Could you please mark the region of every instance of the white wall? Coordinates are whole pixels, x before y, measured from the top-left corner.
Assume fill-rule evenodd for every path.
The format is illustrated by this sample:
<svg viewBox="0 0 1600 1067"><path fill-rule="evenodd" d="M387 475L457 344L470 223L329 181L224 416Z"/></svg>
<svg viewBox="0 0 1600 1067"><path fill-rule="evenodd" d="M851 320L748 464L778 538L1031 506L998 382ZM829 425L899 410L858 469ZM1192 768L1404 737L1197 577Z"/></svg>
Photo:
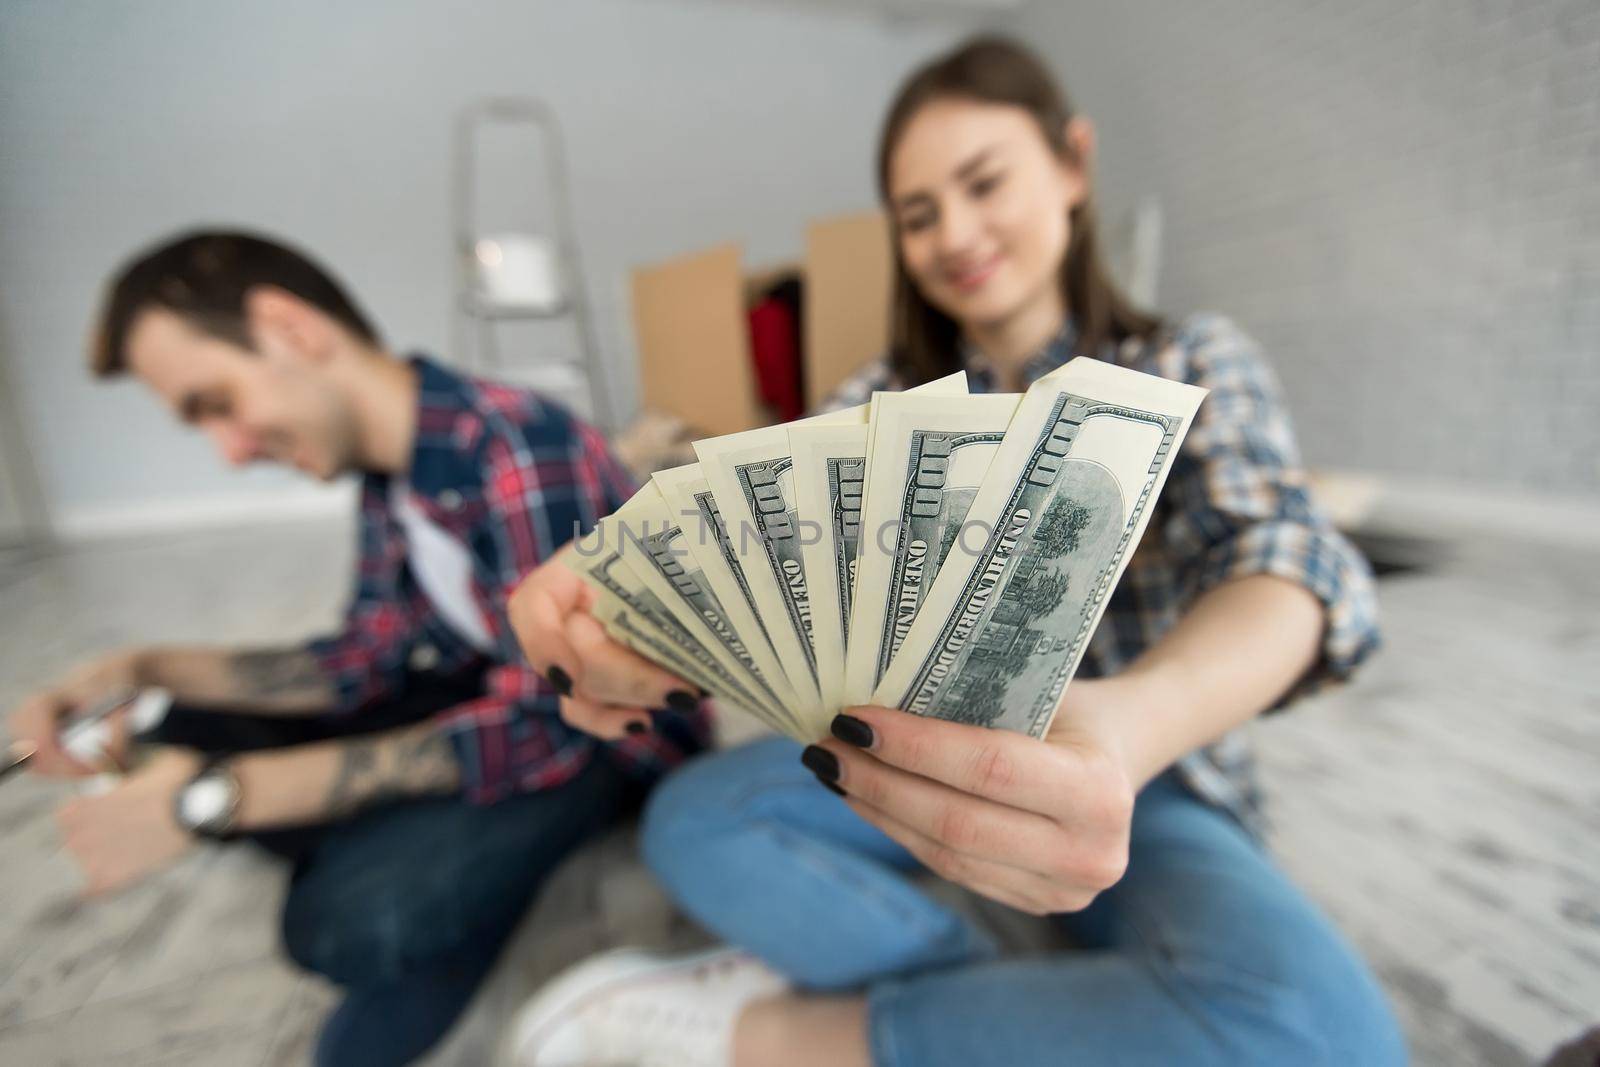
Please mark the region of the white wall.
<svg viewBox="0 0 1600 1067"><path fill-rule="evenodd" d="M545 96L567 125L580 237L620 409L632 409L632 344L624 287L628 267L725 238L745 239L755 262L796 252L803 219L871 204L870 153L880 110L903 72L968 29L961 21L895 23L829 8L707 0L443 0L246 3L12 0L0 7L0 338L52 516L66 530L235 514L241 505L288 511L307 499L285 473L229 473L134 386L91 384L83 367L83 340L103 275L127 252L176 228L203 222L253 225L296 237L348 278L397 344L450 347L450 121L458 104L486 93ZM1102 131L1102 195L1110 215L1158 195L1167 219L1161 290L1165 310L1222 309L1266 342L1288 386L1309 458L1320 464L1593 495L1600 479L1600 127L1600 11L1587 1L1376 0L1289 8L1230 0L1096 4L1038 0L1013 25L1049 55Z"/></svg>
<svg viewBox="0 0 1600 1067"><path fill-rule="evenodd" d="M41 533L45 523L44 517L36 513L38 509L33 492L32 465L14 408L16 398L9 382L10 378L4 351L0 349L0 549L26 542Z"/></svg>
<svg viewBox="0 0 1600 1067"><path fill-rule="evenodd" d="M1319 464L1426 476L1479 489L1510 487L1593 497L1600 488L1600 65L1600 7L1591 0L1360 0L1320 4L1276 4L1247 0L1122 0L1114 4L1035 2L1019 26L1056 64L1077 104L1101 126L1103 198L1114 208L1153 194L1162 200L1166 224L1160 300L1167 311L1218 310L1232 314L1265 343L1285 381L1309 459Z"/></svg>
<svg viewBox="0 0 1600 1067"><path fill-rule="evenodd" d="M83 366L84 339L101 282L114 263L141 244L195 223L247 224L295 238L347 279L394 343L446 351L451 333L450 127L457 106L482 94L530 94L548 99L567 128L578 227L601 334L624 413L633 407L632 337L627 318L626 269L722 239L744 239L754 262L796 254L805 218L872 204L871 150L881 109L905 70L964 32L959 21L900 23L835 11L674 0L280 1L276 2L12 0L0 10L0 341L10 355L20 403L52 514L65 530L91 530L156 516L232 513L237 504L290 510L306 500L291 475L270 471L226 472L197 438L177 428L137 386L92 384Z"/></svg>

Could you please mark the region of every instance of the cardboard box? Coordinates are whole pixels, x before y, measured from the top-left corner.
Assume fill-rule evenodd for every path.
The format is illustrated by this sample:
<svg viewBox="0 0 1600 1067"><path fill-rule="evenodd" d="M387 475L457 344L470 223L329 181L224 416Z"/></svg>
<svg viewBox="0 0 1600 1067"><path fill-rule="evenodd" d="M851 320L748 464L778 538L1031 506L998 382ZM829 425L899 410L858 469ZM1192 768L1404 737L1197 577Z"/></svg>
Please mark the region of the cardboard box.
<svg viewBox="0 0 1600 1067"><path fill-rule="evenodd" d="M804 286L802 335L806 404L813 408L850 374L883 354L888 343L892 266L888 222L880 212L817 220L807 226L802 262L754 271L746 270L738 244L725 243L632 272L632 300L644 409L680 418L697 435L720 435L770 423L774 419L758 400L749 342L747 311L777 277L798 274Z"/></svg>

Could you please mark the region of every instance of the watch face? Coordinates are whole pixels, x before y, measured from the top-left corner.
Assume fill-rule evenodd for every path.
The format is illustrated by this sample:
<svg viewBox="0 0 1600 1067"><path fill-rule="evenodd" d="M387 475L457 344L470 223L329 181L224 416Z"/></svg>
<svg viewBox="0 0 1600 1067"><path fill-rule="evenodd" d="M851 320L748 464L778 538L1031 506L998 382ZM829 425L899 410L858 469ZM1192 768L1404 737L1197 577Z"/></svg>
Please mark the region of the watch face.
<svg viewBox="0 0 1600 1067"><path fill-rule="evenodd" d="M219 821L227 814L232 802L232 789L229 782L220 776L206 775L191 782L183 790L179 798L180 821L187 827L203 827Z"/></svg>

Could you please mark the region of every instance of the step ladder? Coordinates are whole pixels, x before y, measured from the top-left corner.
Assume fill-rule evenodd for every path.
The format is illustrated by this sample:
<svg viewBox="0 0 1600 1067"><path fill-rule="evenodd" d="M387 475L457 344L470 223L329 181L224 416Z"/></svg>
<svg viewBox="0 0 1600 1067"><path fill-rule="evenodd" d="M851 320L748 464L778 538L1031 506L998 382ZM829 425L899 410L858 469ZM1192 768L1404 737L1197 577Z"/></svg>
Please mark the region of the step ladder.
<svg viewBox="0 0 1600 1067"><path fill-rule="evenodd" d="M529 98L492 98L475 102L462 109L455 124L454 224L457 256L456 343L465 365L473 371L517 381L516 370L535 372L557 364L576 371L587 392L591 419L603 428L616 430L611 394L607 387L573 225L563 141L556 117L542 101ZM545 168L544 211L535 216L549 221L539 228L492 229L484 224L482 206L484 170L481 154L486 134L494 130L529 134ZM509 360L503 357L498 330L509 322L568 321L576 334L576 353Z"/></svg>

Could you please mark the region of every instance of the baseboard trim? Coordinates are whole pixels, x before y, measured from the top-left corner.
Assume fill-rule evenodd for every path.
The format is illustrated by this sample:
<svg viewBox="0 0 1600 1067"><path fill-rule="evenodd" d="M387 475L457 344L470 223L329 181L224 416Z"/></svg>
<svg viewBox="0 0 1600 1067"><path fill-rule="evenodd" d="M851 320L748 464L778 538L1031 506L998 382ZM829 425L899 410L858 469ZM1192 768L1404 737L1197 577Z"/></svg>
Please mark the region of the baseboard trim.
<svg viewBox="0 0 1600 1067"><path fill-rule="evenodd" d="M140 503L60 509L54 517L53 534L58 541L69 542L164 535L242 526L335 520L351 516L356 504L357 484L352 482L326 486L309 486L280 490L158 500Z"/></svg>
<svg viewBox="0 0 1600 1067"><path fill-rule="evenodd" d="M1498 487L1483 489L1452 483L1360 471L1318 470L1314 488L1344 528L1400 529L1412 534L1476 532L1539 543L1600 548L1600 500ZM354 514L357 485L352 483L81 508L61 508L55 515L51 530L58 540L68 542L169 534L251 525L336 520Z"/></svg>
<svg viewBox="0 0 1600 1067"><path fill-rule="evenodd" d="M1600 500L1590 497L1550 493L1504 486L1476 487L1456 482L1368 472L1327 470L1317 472L1317 491L1344 500L1346 507L1336 518L1343 527L1398 531L1414 535L1434 533L1454 535L1478 534L1551 545L1600 549Z"/></svg>

